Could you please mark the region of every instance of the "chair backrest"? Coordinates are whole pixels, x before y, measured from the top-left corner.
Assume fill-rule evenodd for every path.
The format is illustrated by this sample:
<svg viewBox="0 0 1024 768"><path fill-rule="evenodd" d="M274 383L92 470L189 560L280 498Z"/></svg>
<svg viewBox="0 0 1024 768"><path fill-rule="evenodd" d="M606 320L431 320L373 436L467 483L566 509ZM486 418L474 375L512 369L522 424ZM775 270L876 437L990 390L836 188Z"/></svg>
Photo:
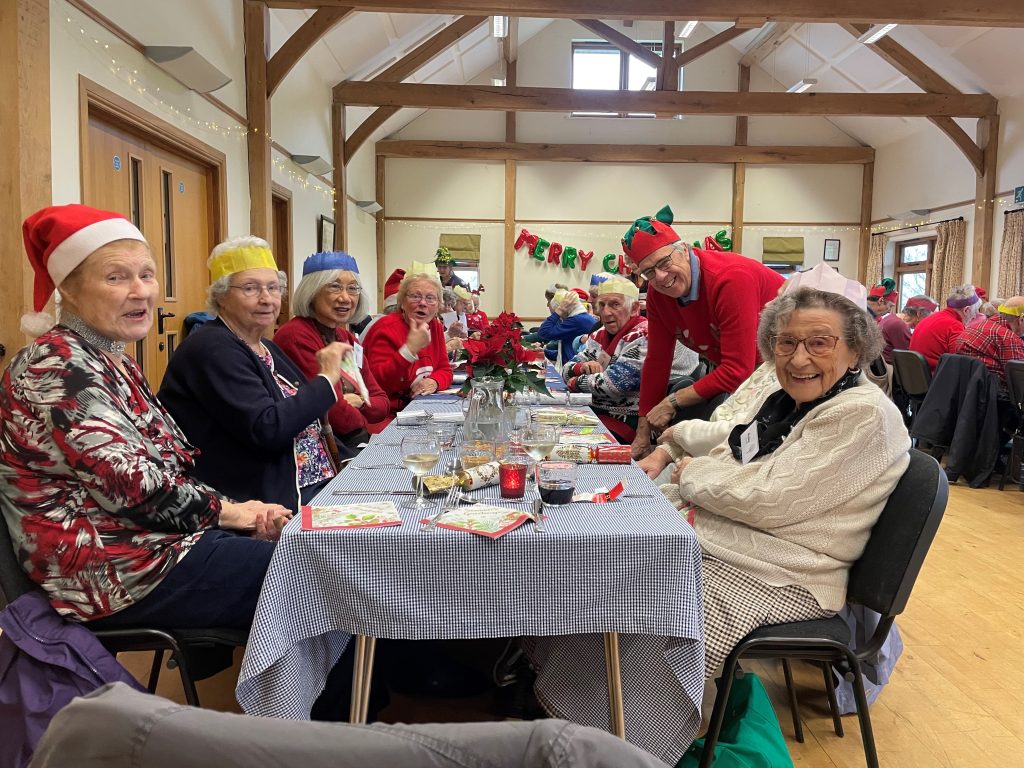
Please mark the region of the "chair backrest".
<svg viewBox="0 0 1024 768"><path fill-rule="evenodd" d="M909 350L892 350L892 360L895 377L900 386L907 395L914 396L923 396L928 390L931 380L931 373L925 358L921 353Z"/></svg>
<svg viewBox="0 0 1024 768"><path fill-rule="evenodd" d="M903 611L943 515L948 498L948 483L946 475L933 457L916 450L910 450L910 463L887 502L871 532L869 541L862 555L851 569L847 593L848 602L864 606L877 612L884 617L897 615Z"/></svg>
<svg viewBox="0 0 1024 768"><path fill-rule="evenodd" d="M1006 362L1004 367L1006 375L1008 392L1011 400L1016 406L1019 413L1024 413L1024 360L1013 360Z"/></svg>
<svg viewBox="0 0 1024 768"><path fill-rule="evenodd" d="M0 510L0 610L23 594L38 588L31 580L22 568L15 553L11 536L4 514Z"/></svg>

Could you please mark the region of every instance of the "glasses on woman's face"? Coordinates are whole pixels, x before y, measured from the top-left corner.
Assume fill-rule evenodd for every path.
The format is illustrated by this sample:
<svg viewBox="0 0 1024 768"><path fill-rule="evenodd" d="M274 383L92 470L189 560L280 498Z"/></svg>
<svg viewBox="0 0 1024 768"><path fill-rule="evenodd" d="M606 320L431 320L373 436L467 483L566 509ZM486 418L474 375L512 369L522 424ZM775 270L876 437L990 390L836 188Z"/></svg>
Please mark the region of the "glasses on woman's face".
<svg viewBox="0 0 1024 768"><path fill-rule="evenodd" d="M340 295L341 293L345 293L350 296L360 296L362 289L358 284L354 284L343 285L336 282L332 282L325 286L327 293L331 295Z"/></svg>
<svg viewBox="0 0 1024 768"><path fill-rule="evenodd" d="M261 295L264 290L271 296L280 296L282 292L282 286L278 283L269 284L265 285L257 283L246 283L242 285L229 285L230 288L238 290L247 298L254 298Z"/></svg>
<svg viewBox="0 0 1024 768"><path fill-rule="evenodd" d="M641 276L646 280L651 281L655 276L658 271L665 272L671 264L676 251L674 250L662 258L651 267L640 272Z"/></svg>
<svg viewBox="0 0 1024 768"><path fill-rule="evenodd" d="M825 356L834 350L840 337L828 335L818 335L801 338L784 335L778 335L771 338L772 345L775 355L786 357L793 355L801 343L809 355L818 357Z"/></svg>
<svg viewBox="0 0 1024 768"><path fill-rule="evenodd" d="M415 304L422 303L429 305L436 305L438 302L438 297L435 295L413 294L408 294L406 297L407 300Z"/></svg>

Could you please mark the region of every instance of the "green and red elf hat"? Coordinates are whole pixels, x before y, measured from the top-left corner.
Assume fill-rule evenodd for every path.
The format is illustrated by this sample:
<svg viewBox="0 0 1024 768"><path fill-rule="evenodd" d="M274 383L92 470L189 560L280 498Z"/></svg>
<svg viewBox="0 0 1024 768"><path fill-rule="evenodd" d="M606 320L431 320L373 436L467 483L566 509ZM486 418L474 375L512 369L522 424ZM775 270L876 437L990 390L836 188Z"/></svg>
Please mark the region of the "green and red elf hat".
<svg viewBox="0 0 1024 768"><path fill-rule="evenodd" d="M622 238L622 247L625 254L636 266L652 253L660 248L680 241L680 237L670 225L674 222L671 208L666 205L654 215L637 219L630 227Z"/></svg>
<svg viewBox="0 0 1024 768"><path fill-rule="evenodd" d="M895 289L896 285L895 281L891 278L883 278L881 282L870 289L869 294L869 298L879 298L894 303L898 304L898 294Z"/></svg>

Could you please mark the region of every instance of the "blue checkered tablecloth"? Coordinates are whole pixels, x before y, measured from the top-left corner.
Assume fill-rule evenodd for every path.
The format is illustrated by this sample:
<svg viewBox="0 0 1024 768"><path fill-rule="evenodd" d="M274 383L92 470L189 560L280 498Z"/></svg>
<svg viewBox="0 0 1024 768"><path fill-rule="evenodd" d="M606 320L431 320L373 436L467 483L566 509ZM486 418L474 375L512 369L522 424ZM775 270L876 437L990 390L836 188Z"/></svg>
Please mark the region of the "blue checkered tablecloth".
<svg viewBox="0 0 1024 768"><path fill-rule="evenodd" d="M529 523L496 540L441 528L421 533L416 511L400 509L403 524L399 527L304 532L297 517L284 529L266 576L236 692L239 703L249 714L304 719L352 634L405 639L535 637L529 651L538 667L537 695L553 715L608 729L607 685L601 632L618 631L620 636L627 739L673 765L696 734L703 683L703 642L700 551L694 531L636 465L579 465L576 490L610 487L626 477L629 497L606 505L576 504L548 511L547 532L539 535ZM388 463L400 464L399 444L410 429L391 424L312 502L323 505L410 498L389 493L411 490L412 472ZM459 402L419 398L409 409L444 412L460 410ZM498 497L497 486L472 492L477 497ZM344 495L344 490L379 491L380 495Z"/></svg>

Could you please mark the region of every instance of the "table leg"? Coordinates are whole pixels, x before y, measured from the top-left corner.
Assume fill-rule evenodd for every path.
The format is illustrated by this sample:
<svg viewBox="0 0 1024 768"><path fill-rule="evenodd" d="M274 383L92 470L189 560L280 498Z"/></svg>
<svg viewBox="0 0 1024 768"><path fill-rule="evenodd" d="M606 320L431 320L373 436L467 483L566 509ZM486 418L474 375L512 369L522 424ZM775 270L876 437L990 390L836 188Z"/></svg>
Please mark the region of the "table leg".
<svg viewBox="0 0 1024 768"><path fill-rule="evenodd" d="M350 708L350 723L355 724L366 724L371 685L376 638L356 634L354 638L355 645L352 694Z"/></svg>
<svg viewBox="0 0 1024 768"><path fill-rule="evenodd" d="M612 733L620 738L625 738L625 731L618 632L605 632L604 637L604 643L608 685L608 691L610 723Z"/></svg>

